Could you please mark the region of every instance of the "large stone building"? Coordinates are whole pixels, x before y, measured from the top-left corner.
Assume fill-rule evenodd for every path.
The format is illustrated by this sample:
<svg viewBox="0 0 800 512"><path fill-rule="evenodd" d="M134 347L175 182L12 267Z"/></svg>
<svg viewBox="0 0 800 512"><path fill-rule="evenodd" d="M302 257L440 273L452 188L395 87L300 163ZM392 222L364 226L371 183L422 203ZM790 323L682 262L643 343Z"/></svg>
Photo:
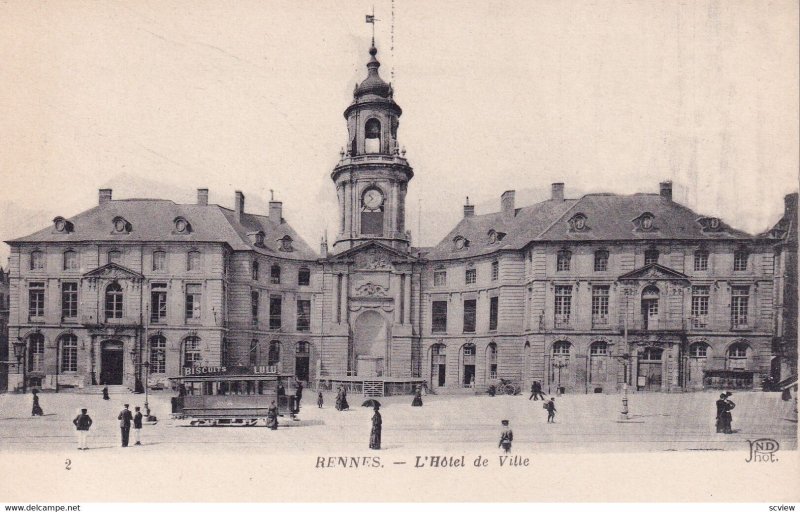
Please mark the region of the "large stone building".
<svg viewBox="0 0 800 512"><path fill-rule="evenodd" d="M98 384L139 387L146 371L149 383L162 383L191 366L268 364L312 383L339 384L381 392L400 392L425 381L432 389L482 391L502 377L526 387L537 379L551 392L614 392L626 381L639 390L676 390L757 386L774 367L776 244L798 243L744 233L715 218L698 214L673 200L671 182L661 183L659 194L590 194L577 199L565 198L564 184L554 183L550 200L517 208L513 190L501 194L499 212L476 216L474 206L464 205L464 217L435 248L414 248L405 227L405 195L414 173L398 143L399 109L391 85L381 79L373 46L366 79L356 87L352 104L345 109L348 143L331 175L338 195L339 230L330 250L325 240L316 254L288 224L277 200L262 214L246 211L244 194L237 191L233 209L208 203L208 190L199 188L196 205L149 199L113 200L111 190L100 190L98 206L72 217L55 217L50 227L11 242L10 338L25 343L25 365L10 376L11 388L20 389L23 377L29 386L52 388ZM781 270L793 276L788 259Z"/></svg>

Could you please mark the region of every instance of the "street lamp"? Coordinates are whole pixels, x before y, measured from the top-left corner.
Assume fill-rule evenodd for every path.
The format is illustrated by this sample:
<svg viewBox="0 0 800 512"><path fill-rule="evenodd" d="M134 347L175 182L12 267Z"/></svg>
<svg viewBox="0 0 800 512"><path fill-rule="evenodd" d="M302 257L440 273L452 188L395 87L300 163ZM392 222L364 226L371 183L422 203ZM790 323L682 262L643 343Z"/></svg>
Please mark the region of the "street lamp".
<svg viewBox="0 0 800 512"><path fill-rule="evenodd" d="M629 415L628 402L628 363L630 359L630 353L625 353L615 357L623 361L623 394L622 403L621 420L629 420L628 413Z"/></svg>
<svg viewBox="0 0 800 512"><path fill-rule="evenodd" d="M17 342L13 342L13 348L14 354L17 360L17 374L19 374L19 368L26 354L25 354L27 346L26 342L19 338ZM26 365L22 365L23 385L23 393L26 393L27 389L26 376Z"/></svg>
<svg viewBox="0 0 800 512"><path fill-rule="evenodd" d="M558 358L553 364L554 367L558 369L557 392L560 396L561 392L561 368L565 368L569 365L568 361L563 360Z"/></svg>
<svg viewBox="0 0 800 512"><path fill-rule="evenodd" d="M149 375L150 361L144 361L141 365L145 370L145 400L144 404L145 414L146 421L150 421L149 396Z"/></svg>

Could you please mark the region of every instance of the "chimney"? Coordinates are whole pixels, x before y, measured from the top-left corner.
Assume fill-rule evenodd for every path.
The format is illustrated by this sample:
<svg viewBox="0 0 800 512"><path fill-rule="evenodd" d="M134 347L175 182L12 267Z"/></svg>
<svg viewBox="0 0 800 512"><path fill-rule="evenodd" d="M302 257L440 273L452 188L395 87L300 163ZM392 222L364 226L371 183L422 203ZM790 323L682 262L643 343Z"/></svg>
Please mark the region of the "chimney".
<svg viewBox="0 0 800 512"><path fill-rule="evenodd" d="M792 221L797 216L798 200L798 193L793 193L785 195L785 216L792 217Z"/></svg>
<svg viewBox="0 0 800 512"><path fill-rule="evenodd" d="M672 201L672 181L665 181L660 183L660 196L668 201Z"/></svg>
<svg viewBox="0 0 800 512"><path fill-rule="evenodd" d="M235 191L235 217L237 222L241 224L242 217L243 212L244 214L245 204L245 198L244 194L240 191Z"/></svg>
<svg viewBox="0 0 800 512"><path fill-rule="evenodd" d="M277 201L271 200L269 203L269 219L278 224L282 223L283 218L282 217L282 201Z"/></svg>
<svg viewBox="0 0 800 512"><path fill-rule="evenodd" d="M200 188L198 189L197 190L197 203L198 205L207 206L208 204L208 196L209 192L207 188Z"/></svg>
<svg viewBox="0 0 800 512"><path fill-rule="evenodd" d="M475 212L475 206L470 204L469 203L469 199L467 195L465 204L463 207L463 214L464 218L474 216Z"/></svg>
<svg viewBox="0 0 800 512"><path fill-rule="evenodd" d="M514 217L515 207L515 190L509 190L504 192L501 196L501 210L504 215L510 216Z"/></svg>
<svg viewBox="0 0 800 512"><path fill-rule="evenodd" d="M112 200L112 189L99 189L99 204L103 204Z"/></svg>
<svg viewBox="0 0 800 512"><path fill-rule="evenodd" d="M564 183L552 183L551 188L551 200L556 201L564 201Z"/></svg>
<svg viewBox="0 0 800 512"><path fill-rule="evenodd" d="M322 258L327 258L328 256L328 245L327 241L326 236L322 237L321 236L320 245L320 253Z"/></svg>

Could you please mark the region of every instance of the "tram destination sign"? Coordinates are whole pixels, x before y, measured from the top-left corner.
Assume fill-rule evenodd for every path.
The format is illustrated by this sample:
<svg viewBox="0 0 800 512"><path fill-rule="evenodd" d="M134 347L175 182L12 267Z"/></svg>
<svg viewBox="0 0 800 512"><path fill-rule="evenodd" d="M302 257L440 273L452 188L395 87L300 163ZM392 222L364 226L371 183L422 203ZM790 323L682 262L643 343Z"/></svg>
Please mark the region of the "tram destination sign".
<svg viewBox="0 0 800 512"><path fill-rule="evenodd" d="M206 366L184 367L184 376L231 376L254 375L261 375L278 374L278 369L276 365L258 365L254 366Z"/></svg>

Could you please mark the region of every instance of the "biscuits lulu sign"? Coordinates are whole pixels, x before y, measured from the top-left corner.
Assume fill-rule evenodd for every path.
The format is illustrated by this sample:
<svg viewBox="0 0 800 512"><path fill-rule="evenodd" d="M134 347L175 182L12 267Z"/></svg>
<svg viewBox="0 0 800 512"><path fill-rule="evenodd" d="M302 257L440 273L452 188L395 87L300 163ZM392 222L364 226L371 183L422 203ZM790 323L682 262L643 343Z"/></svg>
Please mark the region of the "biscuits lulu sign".
<svg viewBox="0 0 800 512"><path fill-rule="evenodd" d="M231 367L223 366L212 366L184 367L184 376L226 376L249 375L262 375L277 374L277 367L273 365L258 365L249 367L241 366L235 366Z"/></svg>

